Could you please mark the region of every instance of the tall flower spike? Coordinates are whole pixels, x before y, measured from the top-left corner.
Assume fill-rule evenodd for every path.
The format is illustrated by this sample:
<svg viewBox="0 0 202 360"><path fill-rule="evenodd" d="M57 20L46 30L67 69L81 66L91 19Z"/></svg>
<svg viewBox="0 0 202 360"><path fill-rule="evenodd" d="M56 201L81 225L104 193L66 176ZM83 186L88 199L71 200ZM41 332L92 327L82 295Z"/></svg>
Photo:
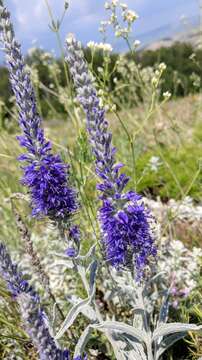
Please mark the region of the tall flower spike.
<svg viewBox="0 0 202 360"><path fill-rule="evenodd" d="M12 25L10 19L10 14L4 6L2 0L0 0L0 39L3 44L3 49L6 55L6 60L10 76L10 80L15 97L19 112L19 122L23 135L18 137L21 146L27 149L27 153L20 156L19 159L27 164L23 167L24 175L22 181L24 185L28 187L30 193L32 210L33 216L48 216L51 220L59 222L64 222L68 220L70 215L77 210L76 194L74 190L68 186L69 168L62 160L60 156L52 154L52 147L50 142L45 139L44 132L41 126L41 119L38 113L34 91L30 78L30 74L27 72L19 43L15 39Z"/></svg>
<svg viewBox="0 0 202 360"><path fill-rule="evenodd" d="M46 324L46 318L44 313L39 303L37 302L27 294L21 294L18 298L18 302L20 306L22 317L24 321L26 328L27 332L38 350L40 359L43 360L53 360L51 359L60 360L70 360L69 353L67 350L62 350L57 347L53 338L50 334L48 327Z"/></svg>
<svg viewBox="0 0 202 360"><path fill-rule="evenodd" d="M46 319L46 316L40 305L40 298L34 290L24 278L22 274L18 269L17 265L13 264L10 256L5 246L0 243L0 275L7 284L8 288L11 292L20 305L22 316L25 322L28 334L29 334L39 353L40 359L44 360L53 359L58 360L62 360L69 359L69 355L68 351L64 351L58 348L52 336L50 335Z"/></svg>
<svg viewBox="0 0 202 360"><path fill-rule="evenodd" d="M37 295L34 290L24 278L23 275L18 269L17 265L13 264L13 263L9 254L5 246L1 242L0 244L0 275L7 284L8 288L11 292L14 297L17 297L19 294L24 293L29 293L32 297L36 297L37 299Z"/></svg>
<svg viewBox="0 0 202 360"><path fill-rule="evenodd" d="M145 267L149 261L149 256L156 256L156 249L150 225L151 216L148 210L146 210L141 200L141 196L132 191L125 192L124 190L129 180L127 176L119 171L124 164L117 164L115 160L116 149L112 145L112 135L108 130L108 123L105 118L105 110L99 106L99 100L90 74L85 60L80 42L77 42L72 34L67 39L67 59L77 92L77 97L85 112L87 117L87 129L93 153L95 157L96 171L102 182L96 187L101 193L102 206L99 210L99 218L102 234L102 240L107 260L116 268L127 267L136 269L136 278L141 278Z"/></svg>

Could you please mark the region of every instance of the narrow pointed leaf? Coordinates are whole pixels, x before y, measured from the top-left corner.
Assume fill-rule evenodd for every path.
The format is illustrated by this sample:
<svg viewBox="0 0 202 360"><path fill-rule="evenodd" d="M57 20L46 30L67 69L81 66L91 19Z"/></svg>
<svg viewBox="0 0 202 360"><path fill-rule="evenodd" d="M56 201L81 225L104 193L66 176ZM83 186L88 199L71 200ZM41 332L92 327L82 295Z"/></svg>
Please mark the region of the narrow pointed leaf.
<svg viewBox="0 0 202 360"><path fill-rule="evenodd" d="M93 322L95 322L97 318L96 314L94 310L91 306L87 304L86 306L81 309L81 313L86 317ZM73 305L75 305L82 301L82 299L74 295L72 296L67 298L68 301Z"/></svg>
<svg viewBox="0 0 202 360"><path fill-rule="evenodd" d="M196 331L202 330L202 326L198 326L194 324L190 324L174 323L167 323L169 324L165 324L161 325L154 331L152 341L154 341L158 339L159 337L163 337L171 334L183 332Z"/></svg>
<svg viewBox="0 0 202 360"><path fill-rule="evenodd" d="M169 305L169 300L170 288L167 292L167 293L164 298L163 301L160 311L159 320L159 324L166 323L168 317Z"/></svg>
<svg viewBox="0 0 202 360"><path fill-rule="evenodd" d="M83 300L74 306L72 308L69 312L62 325L60 329L57 334L56 333L55 339L59 339L63 336L66 331L73 323L77 317L84 307L89 303L89 299L84 299L86 300Z"/></svg>
<svg viewBox="0 0 202 360"><path fill-rule="evenodd" d="M96 245L93 245L89 250L87 254L86 255L80 256L80 255L75 258L75 260L80 260L84 261L85 260L92 259L92 258L95 254Z"/></svg>
<svg viewBox="0 0 202 360"><path fill-rule="evenodd" d="M131 337L131 336L141 342L146 342L147 338L146 340L145 334L144 332L138 329L136 329L129 325L127 325L121 322L111 321L106 321L101 324L97 325L92 325L97 329L103 331L109 330L112 331L116 332L117 331L126 335L127 337L127 335Z"/></svg>
<svg viewBox="0 0 202 360"><path fill-rule="evenodd" d="M158 351L157 349L156 360L160 359L164 352L170 348L173 344L183 338L187 335L187 332L182 332L182 333L171 335L168 336L164 338L161 342Z"/></svg>
<svg viewBox="0 0 202 360"><path fill-rule="evenodd" d="M96 283L95 283L97 271L97 260L96 260L92 262L90 266L90 282L89 286L90 284L89 294L91 298L93 298L95 294L96 288Z"/></svg>
<svg viewBox="0 0 202 360"><path fill-rule="evenodd" d="M84 331L79 339L75 348L74 357L75 359L78 356L82 356L82 355L85 350L85 348L90 338L91 333L93 329L90 325L84 330Z"/></svg>
<svg viewBox="0 0 202 360"><path fill-rule="evenodd" d="M128 359L143 360L147 360L147 357L144 350L144 346L140 343L136 341L135 341L131 338L127 338L127 341L131 346L134 350L134 351L130 351L129 350L128 354L129 352ZM136 354L136 356L134 357L132 357L135 350Z"/></svg>

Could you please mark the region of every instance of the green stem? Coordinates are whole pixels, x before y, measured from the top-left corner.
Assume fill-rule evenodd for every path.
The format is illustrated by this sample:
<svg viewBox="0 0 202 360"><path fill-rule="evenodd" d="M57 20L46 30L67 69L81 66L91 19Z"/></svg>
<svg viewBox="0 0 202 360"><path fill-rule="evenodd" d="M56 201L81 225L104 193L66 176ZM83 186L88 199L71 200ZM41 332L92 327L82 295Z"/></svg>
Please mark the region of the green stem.
<svg viewBox="0 0 202 360"><path fill-rule="evenodd" d="M123 122L121 118L118 113L119 112L115 112L115 114L121 124L122 127L128 139L128 141L130 145L132 157L132 163L133 173L133 177L135 185L135 190L136 188L137 183L136 178L136 165L135 152L134 143L133 139L124 123Z"/></svg>
<svg viewBox="0 0 202 360"><path fill-rule="evenodd" d="M60 50L63 62L63 65L66 81L68 87L69 85L71 93L71 97L73 97L72 94L72 89L69 76L68 74L67 65L65 59L64 51L63 49L62 42L60 36L59 29L58 27L54 27L54 29L53 29L56 34L57 42L58 42L59 50ZM52 24L55 24L55 20L53 14L48 0L44 0L48 10L49 16L51 20ZM62 18L59 23L61 25L62 22L64 18L65 13L63 13Z"/></svg>

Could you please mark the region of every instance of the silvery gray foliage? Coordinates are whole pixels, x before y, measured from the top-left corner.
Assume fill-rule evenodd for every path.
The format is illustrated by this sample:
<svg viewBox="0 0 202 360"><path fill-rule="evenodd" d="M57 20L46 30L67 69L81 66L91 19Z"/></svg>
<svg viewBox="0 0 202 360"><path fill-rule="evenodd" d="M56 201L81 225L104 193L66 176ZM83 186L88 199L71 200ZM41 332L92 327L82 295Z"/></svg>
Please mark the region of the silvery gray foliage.
<svg viewBox="0 0 202 360"><path fill-rule="evenodd" d="M130 304L133 309L133 317L129 324L124 323L113 319L104 318L101 314L95 300L95 290L96 274L98 270L98 265L94 245L86 256L79 256L72 260L72 266L80 275L88 295L85 300L74 296L68 299L72 306L61 327L55 336L56 340L61 338L65 332L73 323L81 312L90 322L81 336L75 348L75 357L83 353L91 335L91 332L95 329L105 334L112 346L116 357L119 360L125 359L132 360L160 360L164 352L180 339L186 336L189 331L200 331L202 327L194 324L168 323L169 297L169 289L162 297L162 303L158 319L153 322L152 313L149 306L151 302L148 298L152 295L148 290L149 286L156 282L157 275L140 285L136 283L129 272L125 272L123 276L116 274L111 269L111 274L117 289L121 289L121 291L117 290L117 294L124 300L130 299ZM68 258L68 267L70 261Z"/></svg>

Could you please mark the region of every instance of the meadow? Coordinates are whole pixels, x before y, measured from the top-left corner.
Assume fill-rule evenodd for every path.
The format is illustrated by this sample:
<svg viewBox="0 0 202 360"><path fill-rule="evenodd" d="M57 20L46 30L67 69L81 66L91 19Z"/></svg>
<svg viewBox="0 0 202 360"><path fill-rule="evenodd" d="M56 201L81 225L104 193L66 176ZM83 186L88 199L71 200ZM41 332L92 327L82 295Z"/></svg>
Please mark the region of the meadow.
<svg viewBox="0 0 202 360"><path fill-rule="evenodd" d="M106 19L100 25L102 43L89 42L86 49L72 35L68 36L59 60L48 52L31 49L24 61L14 37L9 14L0 0L0 27L1 41L6 57L13 93L8 84L8 72L2 68L0 99L0 317L0 359L77 359L194 360L202 358L202 275L201 271L202 261L202 110L200 50L194 51L186 60L191 69L190 75L180 75L172 70L170 63L160 61L149 53L155 62L149 66L138 48L139 42L129 42L137 15L125 5L115 0L105 3ZM107 40L108 27L129 46L126 54L115 54ZM49 8L53 33L61 45L60 28L64 19L68 18L68 4L66 1L61 22L55 20ZM175 44L175 48L190 49L189 45ZM26 147L26 157L18 159L24 152ZM165 48L160 54L168 54ZM197 70L192 72L193 62ZM15 139L23 133L23 139ZM7 95L2 91L2 83Z"/></svg>

